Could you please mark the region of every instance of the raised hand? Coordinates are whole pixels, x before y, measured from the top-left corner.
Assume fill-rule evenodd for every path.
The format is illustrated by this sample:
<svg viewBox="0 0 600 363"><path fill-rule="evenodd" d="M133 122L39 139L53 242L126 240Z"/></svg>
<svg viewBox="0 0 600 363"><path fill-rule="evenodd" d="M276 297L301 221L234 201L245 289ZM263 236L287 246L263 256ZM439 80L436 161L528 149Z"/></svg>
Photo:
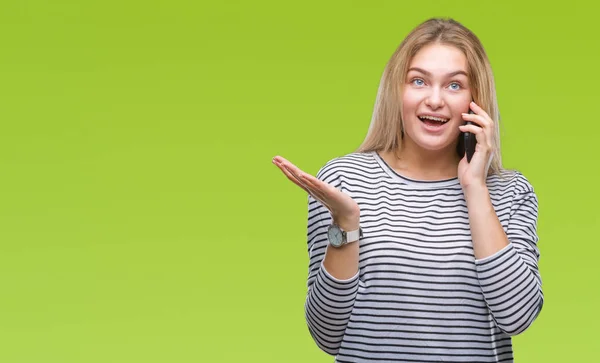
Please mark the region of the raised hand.
<svg viewBox="0 0 600 363"><path fill-rule="evenodd" d="M477 142L474 154L470 164L464 156L458 166L458 176L461 184L464 189L473 185L480 186L485 186L488 172L493 158L494 122L486 112L479 106L472 101L470 107L476 114L470 114L466 113L462 114L464 120L473 122L473 125L462 125L458 128L463 132L470 132L475 135Z"/></svg>
<svg viewBox="0 0 600 363"><path fill-rule="evenodd" d="M280 168L287 178L325 206L330 212L335 222L344 230L353 230L357 228L359 224L360 210L359 206L352 198L335 187L301 170L293 164L281 156L274 156L273 163Z"/></svg>

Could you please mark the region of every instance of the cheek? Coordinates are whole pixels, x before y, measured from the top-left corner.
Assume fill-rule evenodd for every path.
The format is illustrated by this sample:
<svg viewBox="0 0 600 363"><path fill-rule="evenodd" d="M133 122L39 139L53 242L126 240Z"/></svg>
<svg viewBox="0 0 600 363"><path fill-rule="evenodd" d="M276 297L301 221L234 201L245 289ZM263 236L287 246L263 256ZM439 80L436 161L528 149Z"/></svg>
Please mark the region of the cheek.
<svg viewBox="0 0 600 363"><path fill-rule="evenodd" d="M402 104L403 108L402 110L403 116L416 112L417 106L419 102L418 96L410 92L405 92L402 98Z"/></svg>
<svg viewBox="0 0 600 363"><path fill-rule="evenodd" d="M466 96L460 96L462 97L458 97L452 98L448 104L450 107L453 114L460 114L463 112L468 112L469 106L469 104L471 100L470 96L464 97Z"/></svg>
<svg viewBox="0 0 600 363"><path fill-rule="evenodd" d="M417 93L412 91L409 89L403 94L402 99L405 105L414 107L419 101L419 97Z"/></svg>

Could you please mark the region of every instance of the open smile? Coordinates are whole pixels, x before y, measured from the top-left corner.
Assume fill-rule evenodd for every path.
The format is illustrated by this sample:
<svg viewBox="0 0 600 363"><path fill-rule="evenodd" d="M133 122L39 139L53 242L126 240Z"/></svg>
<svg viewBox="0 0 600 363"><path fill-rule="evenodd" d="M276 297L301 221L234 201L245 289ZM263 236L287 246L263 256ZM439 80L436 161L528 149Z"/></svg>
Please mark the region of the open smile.
<svg viewBox="0 0 600 363"><path fill-rule="evenodd" d="M424 127L425 130L429 132L438 133L443 131L450 120L449 118L437 116L425 115L418 116L418 117Z"/></svg>
<svg viewBox="0 0 600 363"><path fill-rule="evenodd" d="M418 118L423 122L427 124L434 125L441 125L447 123L449 120L449 118L442 117L438 116L427 115L418 116Z"/></svg>

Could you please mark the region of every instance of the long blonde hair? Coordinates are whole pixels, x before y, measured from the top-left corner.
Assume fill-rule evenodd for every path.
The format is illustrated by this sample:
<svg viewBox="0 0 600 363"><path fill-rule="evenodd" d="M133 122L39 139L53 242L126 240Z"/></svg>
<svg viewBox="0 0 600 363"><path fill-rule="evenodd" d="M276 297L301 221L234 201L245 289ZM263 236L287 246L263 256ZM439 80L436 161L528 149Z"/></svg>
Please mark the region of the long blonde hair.
<svg viewBox="0 0 600 363"><path fill-rule="evenodd" d="M441 18L432 18L422 23L410 32L396 50L385 67L380 83L370 125L365 139L356 151L360 152L379 151L396 151L400 149L404 132L404 122L401 117L402 103L401 95L410 62L417 52L427 45L435 43L453 46L461 50L466 56L471 93L475 102L485 110L492 119L496 128L493 143L493 154L489 174L498 174L503 170L500 149L500 139L499 116L494 79L490 63L483 46L477 36L464 26L453 19Z"/></svg>

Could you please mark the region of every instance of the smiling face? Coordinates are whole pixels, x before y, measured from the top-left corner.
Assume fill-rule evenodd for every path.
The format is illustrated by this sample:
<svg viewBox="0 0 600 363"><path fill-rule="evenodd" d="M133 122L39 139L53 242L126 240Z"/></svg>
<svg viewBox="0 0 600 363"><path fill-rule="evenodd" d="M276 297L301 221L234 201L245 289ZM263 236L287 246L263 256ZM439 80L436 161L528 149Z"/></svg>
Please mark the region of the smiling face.
<svg viewBox="0 0 600 363"><path fill-rule="evenodd" d="M462 51L455 47L435 43L422 48L411 60L403 89L402 99L403 103L402 115L405 133L405 142L411 146L431 151L454 150L460 133L458 126L464 124L461 114L468 112L471 99L467 73L467 60Z"/></svg>

